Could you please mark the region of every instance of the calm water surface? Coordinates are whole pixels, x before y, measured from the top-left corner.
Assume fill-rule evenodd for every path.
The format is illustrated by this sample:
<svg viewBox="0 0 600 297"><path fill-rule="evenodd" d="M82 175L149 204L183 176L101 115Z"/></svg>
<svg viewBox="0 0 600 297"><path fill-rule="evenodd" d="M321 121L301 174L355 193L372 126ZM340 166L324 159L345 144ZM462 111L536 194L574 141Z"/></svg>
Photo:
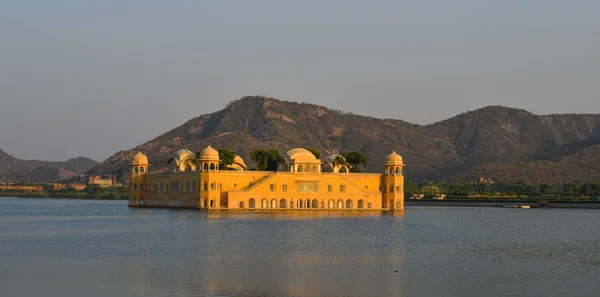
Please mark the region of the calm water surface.
<svg viewBox="0 0 600 297"><path fill-rule="evenodd" d="M151 209L129 209L124 201L92 201L0 198L0 296L396 296L600 296L600 210L410 207L402 214L367 212L354 213L324 212L283 213L279 212L203 212L191 210Z"/></svg>

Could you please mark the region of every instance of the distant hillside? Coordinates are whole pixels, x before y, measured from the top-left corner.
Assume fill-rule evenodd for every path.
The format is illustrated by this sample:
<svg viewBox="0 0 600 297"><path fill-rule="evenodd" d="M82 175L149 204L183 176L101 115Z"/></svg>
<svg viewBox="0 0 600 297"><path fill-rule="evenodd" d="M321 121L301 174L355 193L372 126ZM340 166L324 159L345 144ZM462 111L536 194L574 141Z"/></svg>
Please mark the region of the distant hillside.
<svg viewBox="0 0 600 297"><path fill-rule="evenodd" d="M394 149L402 154L407 165L406 175L412 181L433 180L472 180L482 176L502 179L506 181L521 180L560 183L573 179L581 181L597 180L600 168L594 153L596 145L600 145L600 115L555 115L541 116L522 110L497 106L492 106L469 112L426 126L412 124L399 120L368 117L346 113L311 104L282 101L276 99L256 96L243 98L229 104L221 111L199 116L168 132L133 149L119 152L92 169L91 173L120 173L127 172L128 161L135 152L141 151L147 154L155 170L164 167L172 152L184 147L197 152L208 145L236 150L250 166L249 152L254 148L276 148L282 153L294 147L316 147L322 154L358 150L363 152L369 159L367 171L380 171L383 158ZM568 167L576 159L577 167ZM567 170L559 175L552 172Z"/></svg>
<svg viewBox="0 0 600 297"><path fill-rule="evenodd" d="M61 181L67 179L77 176L83 173L99 163L89 158L81 157L74 158L63 162L59 162L32 160L23 160L13 157L0 149L0 182L20 182L37 183Z"/></svg>

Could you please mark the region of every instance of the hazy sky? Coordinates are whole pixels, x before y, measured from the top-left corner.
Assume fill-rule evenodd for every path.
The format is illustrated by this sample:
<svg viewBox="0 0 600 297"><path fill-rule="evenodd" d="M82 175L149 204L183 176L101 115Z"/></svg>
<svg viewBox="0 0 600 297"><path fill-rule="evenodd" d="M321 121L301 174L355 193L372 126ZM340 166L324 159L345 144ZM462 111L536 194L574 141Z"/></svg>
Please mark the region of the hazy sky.
<svg viewBox="0 0 600 297"><path fill-rule="evenodd" d="M536 113L600 113L600 1L509 0L485 1L454 0L450 1L365 1L282 1L150 1L103 0L99 1L12 1L2 0L0 4L0 148L19 158L61 160L82 155L101 161L119 150L128 149L153 138L199 115L220 110L229 102L245 95L266 95L286 100L310 102L359 114L400 119L414 123L427 124L488 105L502 105L526 109Z"/></svg>

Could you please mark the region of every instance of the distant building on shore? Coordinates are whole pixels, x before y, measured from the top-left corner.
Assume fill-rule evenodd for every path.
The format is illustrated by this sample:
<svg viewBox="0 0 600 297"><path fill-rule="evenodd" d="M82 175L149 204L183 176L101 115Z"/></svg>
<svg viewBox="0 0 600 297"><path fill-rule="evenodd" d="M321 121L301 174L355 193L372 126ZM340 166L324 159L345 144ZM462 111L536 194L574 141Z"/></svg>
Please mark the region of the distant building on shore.
<svg viewBox="0 0 600 297"><path fill-rule="evenodd" d="M92 185L92 184L101 186L102 187L116 187L121 185L117 182L117 175L106 174L104 175L90 175L84 174L82 175L81 176L81 183L84 185Z"/></svg>
<svg viewBox="0 0 600 297"><path fill-rule="evenodd" d="M241 157L237 156L233 165L227 170L219 170L220 159L218 151L209 146L200 152L198 159L193 152L186 149L179 150L168 161L169 172L148 172L149 166L148 158L140 152L133 156L131 167L129 202L129 207L171 207L194 208L209 210L381 210L404 210L404 193L403 158L394 151L386 157L382 166L383 174L375 173L351 173L333 162L337 155L329 156L323 160L318 159L308 150L301 148L291 149L281 160L277 171L249 171Z"/></svg>
<svg viewBox="0 0 600 297"><path fill-rule="evenodd" d="M492 178L488 178L480 177L479 179L479 183L483 183L494 184L494 180Z"/></svg>

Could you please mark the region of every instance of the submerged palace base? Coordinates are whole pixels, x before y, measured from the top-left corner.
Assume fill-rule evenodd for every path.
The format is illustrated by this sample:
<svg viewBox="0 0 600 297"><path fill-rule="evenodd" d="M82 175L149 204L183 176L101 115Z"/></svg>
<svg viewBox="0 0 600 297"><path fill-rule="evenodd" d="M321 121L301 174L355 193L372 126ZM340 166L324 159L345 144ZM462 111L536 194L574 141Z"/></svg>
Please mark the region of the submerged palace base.
<svg viewBox="0 0 600 297"><path fill-rule="evenodd" d="M131 171L129 201L129 207L157 207L192 208L210 210L350 210L354 211L359 210L404 210L404 178L402 174L403 161L401 156L394 152L385 157L384 174L368 173L349 173L349 167L338 165L333 160L340 155L331 155L323 160L318 159L308 150L297 148L288 151L281 161L277 172L267 171L248 171L243 160L238 155L228 170L219 170L220 159L217 151L209 146L200 153L199 158L193 153L185 149L180 150L168 161L169 173L148 172L149 165L147 157L138 151L131 163Z"/></svg>

